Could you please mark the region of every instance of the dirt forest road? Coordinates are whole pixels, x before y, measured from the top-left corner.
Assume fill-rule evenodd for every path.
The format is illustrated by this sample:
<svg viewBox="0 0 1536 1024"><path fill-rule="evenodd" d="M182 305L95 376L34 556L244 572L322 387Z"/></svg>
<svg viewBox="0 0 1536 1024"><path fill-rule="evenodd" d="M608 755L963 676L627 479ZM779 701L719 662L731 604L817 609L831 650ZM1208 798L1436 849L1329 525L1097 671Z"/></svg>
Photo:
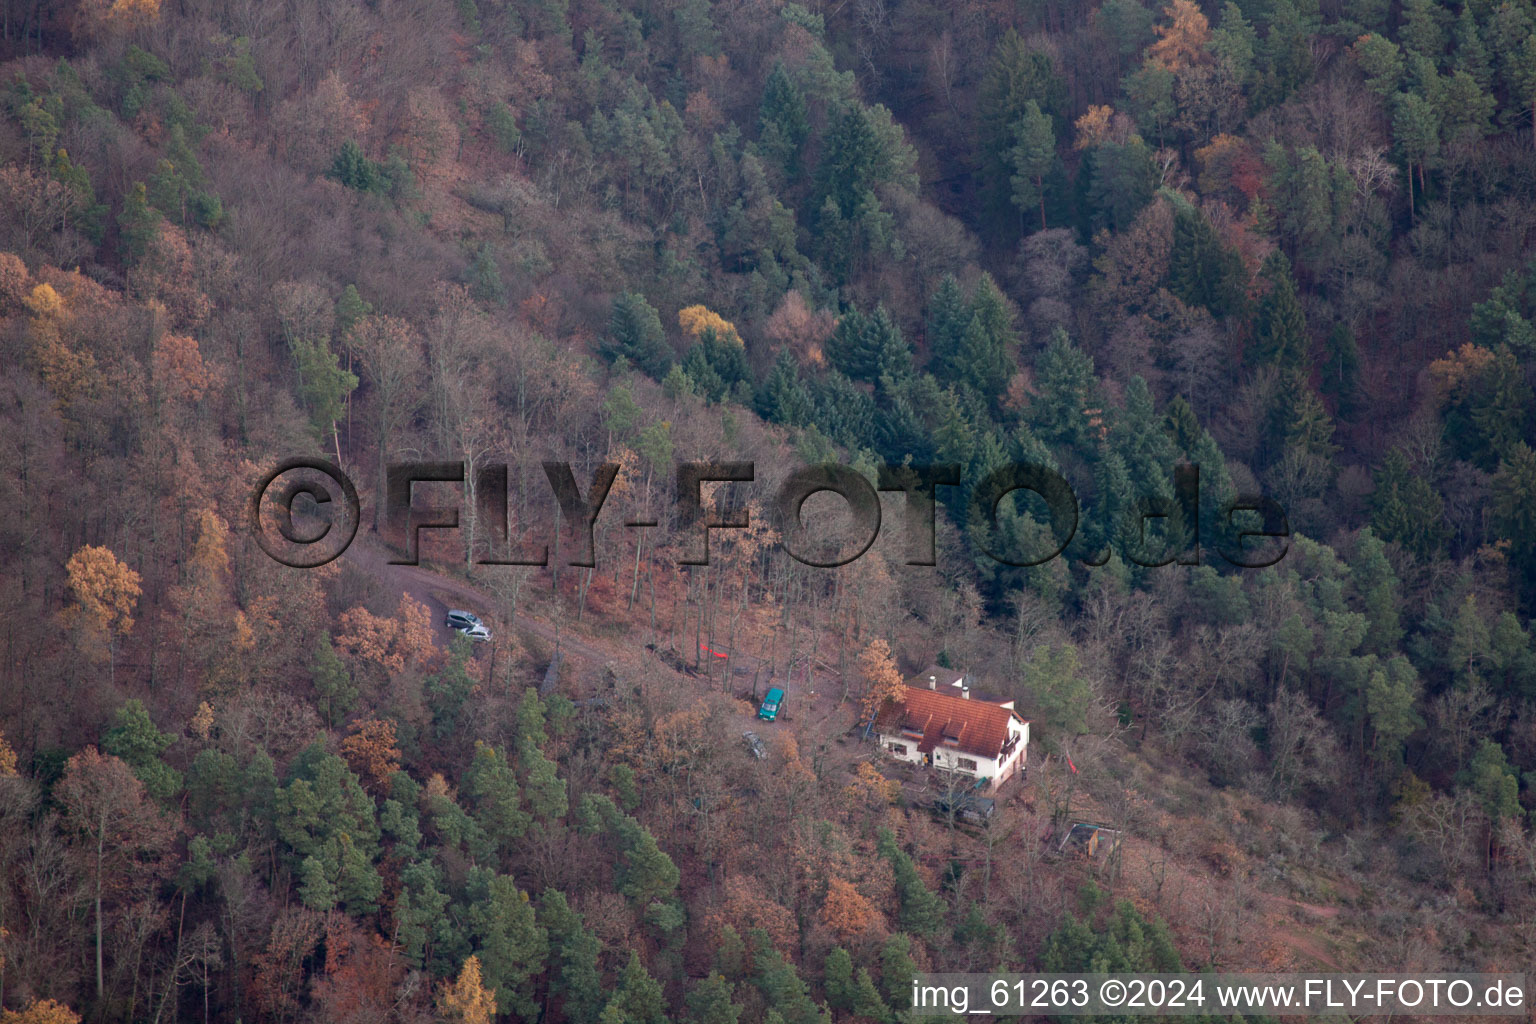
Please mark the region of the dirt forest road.
<svg viewBox="0 0 1536 1024"><path fill-rule="evenodd" d="M446 646L453 634L442 622L450 606L481 614L498 627L493 610L499 605L494 595L487 589L461 577L437 571L428 566L392 564L397 553L364 530L342 556L343 561L392 589L428 606L438 643ZM792 681L776 678L762 659L739 651L731 660L733 678L730 687L740 695L748 695L754 678L759 695L772 685L784 686L790 693L786 705L786 721L817 724L823 732L834 718L840 721L845 713L835 695L842 690L833 675L819 671L808 679L803 661L794 668ZM704 677L692 671L680 672L677 666L634 642L594 639L520 610L514 627L517 632L532 633L560 652L564 660L584 662L580 675L590 677L607 665L637 667L637 656L651 670L681 675L699 682ZM755 707L743 717L755 718Z"/></svg>
<svg viewBox="0 0 1536 1024"><path fill-rule="evenodd" d="M484 615L498 603L489 592L467 580L436 572L424 566L392 564L390 560L397 555L373 537L362 532L342 557L345 562L428 607L439 642L446 645L452 634L443 624L444 614L451 606ZM575 635L567 628L557 630L555 624L520 612L514 628L532 633L556 646L563 656L578 656L600 666L612 658L614 654Z"/></svg>

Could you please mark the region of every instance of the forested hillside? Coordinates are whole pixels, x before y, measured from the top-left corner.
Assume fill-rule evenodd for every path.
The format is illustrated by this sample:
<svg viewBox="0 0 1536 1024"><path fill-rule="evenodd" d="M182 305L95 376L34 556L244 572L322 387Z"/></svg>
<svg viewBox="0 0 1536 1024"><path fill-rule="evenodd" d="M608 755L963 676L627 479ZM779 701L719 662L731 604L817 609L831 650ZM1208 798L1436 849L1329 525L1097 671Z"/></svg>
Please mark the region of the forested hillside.
<svg viewBox="0 0 1536 1024"><path fill-rule="evenodd" d="M1532 0L855 0L833 3L764 0L0 0L0 883L0 1020L772 1024L905 1021L915 970L1518 970L1536 954L1536 7ZM979 836L918 807L862 728L907 678L933 663L960 668L1032 720L1028 775L999 791L998 819ZM939 488L935 565L914 564L898 494L870 551L838 568L810 567L784 551L773 495L791 471L815 464L954 466L959 484ZM362 529L347 555L317 570L279 565L253 539L246 508L261 477L298 454L335 461L362 491ZM402 538L382 521L385 465L402 459L464 462L460 530L424 533L421 568L398 566ZM553 538L563 523L543 465L565 460L584 493L603 463L620 466L586 566L559 547L547 566L475 564ZM708 566L676 500L678 463L753 462L752 482L708 487L750 525L710 531ZM1060 557L1020 567L1057 546L1044 502L1017 491L984 516L987 477L1016 462L1049 467L1072 484L1079 525ZM1290 534L1278 563L1239 569L1242 520L1231 502L1261 493L1283 509ZM1059 827L1091 818L1127 837L1113 858L1058 858ZM477 469L506 463L510 536L485 521ZM442 628L444 606L485 615L493 638L477 645ZM858 538L834 497L805 506L823 537ZM790 691L780 722L752 720L769 685ZM1199 506L1180 500L1188 463L1198 466Z"/></svg>

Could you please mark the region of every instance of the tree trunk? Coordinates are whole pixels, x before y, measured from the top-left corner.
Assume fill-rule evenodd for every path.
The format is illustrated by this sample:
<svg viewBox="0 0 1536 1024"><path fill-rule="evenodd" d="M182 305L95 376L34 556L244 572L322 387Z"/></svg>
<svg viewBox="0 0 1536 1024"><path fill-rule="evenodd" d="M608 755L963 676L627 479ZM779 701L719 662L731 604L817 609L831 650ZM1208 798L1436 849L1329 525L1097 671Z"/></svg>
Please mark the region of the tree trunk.
<svg viewBox="0 0 1536 1024"><path fill-rule="evenodd" d="M104 988L103 953L102 892L102 876L104 856L106 817L106 810L103 806L98 826L98 839L96 861L95 896L94 904L96 941L95 946L96 998L99 1006L103 998Z"/></svg>

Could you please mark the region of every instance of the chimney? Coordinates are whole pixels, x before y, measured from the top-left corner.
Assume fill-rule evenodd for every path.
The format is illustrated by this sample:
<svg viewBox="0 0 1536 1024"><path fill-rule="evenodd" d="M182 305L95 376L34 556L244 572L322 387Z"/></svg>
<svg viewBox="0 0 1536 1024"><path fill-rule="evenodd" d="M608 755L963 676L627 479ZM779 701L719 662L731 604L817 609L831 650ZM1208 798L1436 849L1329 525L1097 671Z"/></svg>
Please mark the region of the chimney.
<svg viewBox="0 0 1536 1024"><path fill-rule="evenodd" d="M928 688L931 690L936 690L936 678L933 674L928 677Z"/></svg>
<svg viewBox="0 0 1536 1024"><path fill-rule="evenodd" d="M967 686L961 686L961 693L962 699L970 699L970 688Z"/></svg>

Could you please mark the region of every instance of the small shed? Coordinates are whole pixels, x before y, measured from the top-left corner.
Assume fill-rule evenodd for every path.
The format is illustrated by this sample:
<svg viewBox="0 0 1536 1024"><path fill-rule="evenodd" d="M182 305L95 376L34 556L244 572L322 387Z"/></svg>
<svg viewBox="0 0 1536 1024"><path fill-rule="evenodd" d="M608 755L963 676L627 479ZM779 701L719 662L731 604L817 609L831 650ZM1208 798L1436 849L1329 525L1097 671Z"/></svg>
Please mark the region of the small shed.
<svg viewBox="0 0 1536 1024"><path fill-rule="evenodd" d="M1107 859L1118 850L1122 837L1122 831L1097 823L1077 822L1066 829L1056 850L1059 855L1077 855L1092 859Z"/></svg>

